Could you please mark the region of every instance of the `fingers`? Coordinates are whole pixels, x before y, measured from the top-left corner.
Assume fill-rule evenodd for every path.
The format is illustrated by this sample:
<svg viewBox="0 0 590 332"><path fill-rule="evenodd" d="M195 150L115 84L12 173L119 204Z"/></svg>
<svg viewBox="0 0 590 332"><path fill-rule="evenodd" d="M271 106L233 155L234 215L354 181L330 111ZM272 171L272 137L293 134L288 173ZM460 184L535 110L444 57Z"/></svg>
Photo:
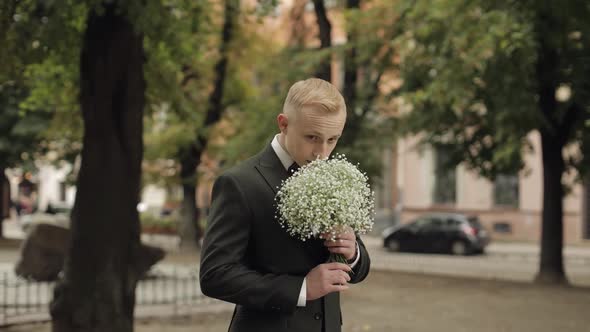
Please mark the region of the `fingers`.
<svg viewBox="0 0 590 332"><path fill-rule="evenodd" d="M348 272L352 271L352 269L349 265L337 262L333 262L329 263L321 264L324 266L329 270L338 270L346 272Z"/></svg>
<svg viewBox="0 0 590 332"><path fill-rule="evenodd" d="M354 248L334 247L330 247L332 248L328 248L329 252L333 253L334 254L340 254L344 256L347 260L350 260L353 256L354 258L355 250Z"/></svg>
<svg viewBox="0 0 590 332"><path fill-rule="evenodd" d="M334 262L335 263L327 263L318 265L308 273L306 277L307 283L307 296L309 300L316 299L329 293L347 290L349 288L348 283L351 279L348 273L351 269L348 265Z"/></svg>
<svg viewBox="0 0 590 332"><path fill-rule="evenodd" d="M349 286L344 284L343 285L339 285L336 284L332 285L331 285L328 292L327 293L337 292L342 291L348 290L349 288Z"/></svg>
<svg viewBox="0 0 590 332"><path fill-rule="evenodd" d="M356 245L356 240L352 240L337 238L339 239L332 240L328 240L324 241L324 245L329 248L335 247L352 248Z"/></svg>
<svg viewBox="0 0 590 332"><path fill-rule="evenodd" d="M336 280L335 281L336 284L346 285L351 279L350 275L347 273L342 271L338 271L338 274L335 274L334 276Z"/></svg>
<svg viewBox="0 0 590 332"><path fill-rule="evenodd" d="M323 243L331 253L341 254L349 260L355 256L356 250L356 237L352 240L348 239L338 238L334 240L327 240Z"/></svg>
<svg viewBox="0 0 590 332"><path fill-rule="evenodd" d="M340 290L344 289L348 289L348 283L351 279L349 274L341 270L331 270L325 277L324 282L325 280L324 288L327 292L331 292Z"/></svg>

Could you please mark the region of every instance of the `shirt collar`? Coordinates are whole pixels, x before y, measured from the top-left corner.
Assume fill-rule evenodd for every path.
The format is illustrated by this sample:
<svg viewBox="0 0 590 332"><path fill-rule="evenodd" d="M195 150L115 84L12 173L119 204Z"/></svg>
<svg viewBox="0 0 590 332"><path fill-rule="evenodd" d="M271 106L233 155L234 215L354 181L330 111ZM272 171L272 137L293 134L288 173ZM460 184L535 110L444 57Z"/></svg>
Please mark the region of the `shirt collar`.
<svg viewBox="0 0 590 332"><path fill-rule="evenodd" d="M292 165L294 161L293 159L289 154L280 144L278 139L279 135L278 133L274 138L271 143L271 145L274 151L280 160L286 171Z"/></svg>

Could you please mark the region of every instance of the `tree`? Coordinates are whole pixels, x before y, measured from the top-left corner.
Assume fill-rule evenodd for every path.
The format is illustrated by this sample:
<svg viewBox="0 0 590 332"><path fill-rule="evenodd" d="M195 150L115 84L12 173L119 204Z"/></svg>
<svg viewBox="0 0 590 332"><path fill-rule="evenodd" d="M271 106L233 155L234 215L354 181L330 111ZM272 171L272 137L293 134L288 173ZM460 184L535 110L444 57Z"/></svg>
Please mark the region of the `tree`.
<svg viewBox="0 0 590 332"><path fill-rule="evenodd" d="M405 33L394 41L401 51L401 75L404 85L390 97L403 97L399 107L408 111L401 118L408 133L422 133L424 143L447 147L450 151L449 166L461 162L488 178L493 179L499 174L515 172L525 167L522 156L531 146L527 136L533 131L540 133L543 167L543 199L541 253L540 265L536 280L545 283L567 283L563 266L563 201L565 184L561 177L571 169L576 169L580 179L587 173L588 164L590 133L583 125L589 117L590 90L587 78L590 74L590 26L587 19L590 15L590 7L586 1L570 1L566 3L523 1L415 1L409 14L401 23ZM576 155L565 155L565 147L577 149Z"/></svg>
<svg viewBox="0 0 590 332"><path fill-rule="evenodd" d="M382 91L388 83L384 78L396 71L394 60L397 51L392 43L383 43L383 40L391 40L402 32L395 24L405 16L408 8L394 6L390 1L374 1L346 0L346 21L347 41L342 50L341 56L344 63L344 75L342 91L347 105L347 125L339 144L337 151L345 154L354 161L358 161L373 179L379 177L381 173L381 154L383 149L395 144L395 131L390 130L389 116L385 110L387 108Z"/></svg>
<svg viewBox="0 0 590 332"><path fill-rule="evenodd" d="M133 326L135 288L139 278L137 267L140 239L139 219L136 207L139 198L142 152L142 117L144 104L145 82L143 76L143 39L116 4L104 4L101 14L97 8L90 9L83 41L80 63L81 83L80 103L84 121L84 132L81 167L77 183L77 194L71 219L71 242L64 268L64 277L56 287L51 307L54 331L131 331Z"/></svg>
<svg viewBox="0 0 590 332"><path fill-rule="evenodd" d="M195 243L198 247L204 231L198 226L198 210L196 206L196 189L198 185L196 170L206 149L212 127L219 122L226 107L222 103L226 81L230 44L233 38L236 21L240 6L240 0L225 0L224 16L221 40L219 44L219 58L215 65L214 72L213 89L208 97L206 111L202 125L196 135L196 140L182 147L179 154L180 162L180 173L183 191L183 221L184 231L182 235L182 243Z"/></svg>
<svg viewBox="0 0 590 332"><path fill-rule="evenodd" d="M47 112L58 115L64 107L64 114L74 114L80 108L84 122L82 164L78 179L76 200L71 219L71 242L66 258L63 278L56 287L51 309L54 331L86 330L91 331L130 331L133 327L135 287L139 277L139 220L136 208L139 198L142 152L142 125L146 91L144 76L144 32L156 45L159 37L173 26L176 10L167 1L157 2L128 1L124 2L91 0L84 2L65 0L51 2L24 0L2 13L12 18L3 37L8 47L0 52L3 59L8 59L26 76L26 87L30 89L29 98L20 103L20 109L27 109L43 100L49 100ZM79 84L79 108L62 106L60 95L77 96ZM58 86L53 90L49 84L36 83L35 78L44 73L48 73L48 80ZM63 92L56 94L47 93L55 90ZM79 67L68 65L79 62Z"/></svg>
<svg viewBox="0 0 590 332"><path fill-rule="evenodd" d="M0 63L4 64L0 70L0 131L2 135L0 139L0 184L0 197L9 196L4 190L10 187L3 184L9 181L5 175L5 169L31 164L30 159L35 155L42 151L43 133L49 125L51 118L50 114L44 109L40 109L35 112L30 112L22 109L20 105L30 96L31 90L27 83L25 64L39 57L39 45L35 43L37 35L31 31L26 26L27 17L23 17L18 10L19 4L14 1L0 3L0 42L2 46L0 50ZM0 237L2 237L2 220L8 211L2 211L4 206L0 203ZM37 46L35 52L24 51L31 49L31 45ZM23 25L17 26L16 21L22 21Z"/></svg>
<svg viewBox="0 0 590 332"><path fill-rule="evenodd" d="M332 31L332 27L331 23L328 18L326 8L323 0L313 0L314 10L317 18L318 34L320 41L320 49L330 49L332 45L332 39L331 35ZM316 75L317 77L327 81L332 81L332 73L331 69L332 57L327 55L324 60L320 64Z"/></svg>
<svg viewBox="0 0 590 332"><path fill-rule="evenodd" d="M335 5L328 9L323 0L313 0L318 28L306 26L302 14L304 1L295 1L292 10L293 14L288 17L294 27L289 41L284 45L276 45L268 40L260 40L270 51L266 51L264 65L255 67L256 85L259 89L254 93L252 98L240 105L241 115L235 118L236 136L231 139L226 152L227 159L234 161L256 153L269 140L277 126L272 120L282 108L282 103L290 85L294 82L312 76L321 77L329 80L332 75L329 64L334 62L344 63L344 85L339 87L344 95L348 111L348 117L343 136L338 144L337 152L345 153L352 161L360 163L362 168L375 179L380 174L382 149L390 143L393 136L387 116L383 111L386 102L380 92L382 85L388 83L382 79L387 73L392 71L392 61L394 54L393 43L382 43L400 33L398 29L389 29L390 25L401 15L394 11L390 1L367 1L366 7L358 0L347 1L345 5ZM347 33L347 40L345 44L333 45L331 31L332 23L328 15L329 10L342 14ZM305 39L308 30L317 32L317 38ZM288 67L282 66L280 71L275 69L283 63L289 63ZM376 136L381 138L375 141Z"/></svg>

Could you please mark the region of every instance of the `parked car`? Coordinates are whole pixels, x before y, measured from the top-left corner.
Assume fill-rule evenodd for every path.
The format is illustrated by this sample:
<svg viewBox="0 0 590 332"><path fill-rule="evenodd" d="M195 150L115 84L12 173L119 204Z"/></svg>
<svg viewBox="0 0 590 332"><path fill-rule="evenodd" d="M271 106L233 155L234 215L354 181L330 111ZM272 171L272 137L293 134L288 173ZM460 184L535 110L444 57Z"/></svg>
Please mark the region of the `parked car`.
<svg viewBox="0 0 590 332"><path fill-rule="evenodd" d="M406 224L393 226L384 230L382 234L383 242L383 246L390 251L428 252L443 253L450 253L456 255L463 255L479 253L483 253L490 240L488 233L482 226L477 217L460 214L444 213L434 213L421 216Z"/></svg>

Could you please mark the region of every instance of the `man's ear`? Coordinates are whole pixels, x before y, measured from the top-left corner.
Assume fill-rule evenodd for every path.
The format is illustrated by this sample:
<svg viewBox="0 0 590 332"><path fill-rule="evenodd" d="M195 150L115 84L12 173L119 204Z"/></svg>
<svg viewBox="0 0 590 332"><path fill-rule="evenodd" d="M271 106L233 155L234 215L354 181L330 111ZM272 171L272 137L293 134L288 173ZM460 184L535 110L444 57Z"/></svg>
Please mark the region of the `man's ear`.
<svg viewBox="0 0 590 332"><path fill-rule="evenodd" d="M281 132L282 133L286 133L286 132L288 125L288 118L286 114L282 113L277 116L277 121L279 129Z"/></svg>

